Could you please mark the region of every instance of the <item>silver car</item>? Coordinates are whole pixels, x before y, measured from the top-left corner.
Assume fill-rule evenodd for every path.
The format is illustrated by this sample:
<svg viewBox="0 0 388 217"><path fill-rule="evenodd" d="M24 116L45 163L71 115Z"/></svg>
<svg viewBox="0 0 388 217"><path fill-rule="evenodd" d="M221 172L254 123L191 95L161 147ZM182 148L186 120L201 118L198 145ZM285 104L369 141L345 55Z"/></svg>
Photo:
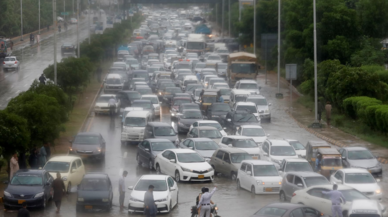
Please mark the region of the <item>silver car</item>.
<svg viewBox="0 0 388 217"><path fill-rule="evenodd" d="M4 61L3 62L3 68L4 72L6 72L10 69L14 69L15 71L19 71L20 65L20 61L17 60L16 56L8 56L10 57L5 57Z"/></svg>
<svg viewBox="0 0 388 217"><path fill-rule="evenodd" d="M213 167L215 175L219 173L221 173L227 176L229 176L234 180L236 180L238 172L239 167L240 168L242 160L251 160L252 158L248 153L240 149L234 148L220 148L214 152L210 160L209 164Z"/></svg>
<svg viewBox="0 0 388 217"><path fill-rule="evenodd" d="M211 157L214 153L219 147L216 142L208 138L188 138L180 143L178 147L185 149L191 149L195 151L200 155L208 162L210 161Z"/></svg>
<svg viewBox="0 0 388 217"><path fill-rule="evenodd" d="M342 156L342 163L345 168L360 168L367 169L372 175L377 176L382 176L382 167L381 163L379 163L375 156L366 148L362 147L347 147L339 149L339 151Z"/></svg>
<svg viewBox="0 0 388 217"><path fill-rule="evenodd" d="M279 193L279 197L282 202L290 201L294 192L298 190L304 189L313 186L330 184L330 183L323 175L313 172L288 172L283 178L281 188Z"/></svg>

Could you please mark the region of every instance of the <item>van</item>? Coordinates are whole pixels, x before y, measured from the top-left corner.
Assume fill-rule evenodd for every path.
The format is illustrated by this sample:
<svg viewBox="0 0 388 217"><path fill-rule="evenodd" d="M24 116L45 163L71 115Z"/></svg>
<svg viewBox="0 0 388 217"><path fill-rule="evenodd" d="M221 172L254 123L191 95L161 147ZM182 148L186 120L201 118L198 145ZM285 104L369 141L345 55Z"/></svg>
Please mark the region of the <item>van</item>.
<svg viewBox="0 0 388 217"><path fill-rule="evenodd" d="M240 102L245 102L247 97L251 94L250 93L249 91L234 89L233 88L230 94L230 101L229 103L232 108L234 107L235 103Z"/></svg>
<svg viewBox="0 0 388 217"><path fill-rule="evenodd" d="M143 141L144 137L144 131L147 124L147 123L152 121L152 116L150 112L148 111L132 111L128 113L127 113L124 121L121 136L121 144L124 145L128 142L139 142Z"/></svg>
<svg viewBox="0 0 388 217"><path fill-rule="evenodd" d="M160 139L167 139L169 140L176 145L178 145L179 141L177 133L174 128L170 124L162 122L148 122L147 126L146 126L144 135L144 139L151 139L155 138Z"/></svg>
<svg viewBox="0 0 388 217"><path fill-rule="evenodd" d="M118 92L123 90L124 86L124 80L121 75L117 74L108 74L104 81L104 93L113 92Z"/></svg>

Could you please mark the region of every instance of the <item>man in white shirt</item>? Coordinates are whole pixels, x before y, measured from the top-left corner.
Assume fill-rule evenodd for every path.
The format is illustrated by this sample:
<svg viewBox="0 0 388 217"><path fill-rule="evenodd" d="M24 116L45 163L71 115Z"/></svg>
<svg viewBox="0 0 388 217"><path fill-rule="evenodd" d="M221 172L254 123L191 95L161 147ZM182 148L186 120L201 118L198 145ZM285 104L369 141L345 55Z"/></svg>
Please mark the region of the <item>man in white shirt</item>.
<svg viewBox="0 0 388 217"><path fill-rule="evenodd" d="M110 116L113 116L115 112L116 106L116 101L114 97L112 95L108 102L110 109Z"/></svg>
<svg viewBox="0 0 388 217"><path fill-rule="evenodd" d="M124 206L125 193L126 189L125 184L125 177L126 177L128 173L129 172L125 171L124 170L122 178L121 176L119 180L119 196L120 210L123 210Z"/></svg>
<svg viewBox="0 0 388 217"><path fill-rule="evenodd" d="M214 187L214 189L209 194L209 189L207 188L204 189L204 193L203 193L197 206L197 208L198 210L201 206L200 217L210 217L211 215L211 198L214 193L215 193L216 189L216 187Z"/></svg>

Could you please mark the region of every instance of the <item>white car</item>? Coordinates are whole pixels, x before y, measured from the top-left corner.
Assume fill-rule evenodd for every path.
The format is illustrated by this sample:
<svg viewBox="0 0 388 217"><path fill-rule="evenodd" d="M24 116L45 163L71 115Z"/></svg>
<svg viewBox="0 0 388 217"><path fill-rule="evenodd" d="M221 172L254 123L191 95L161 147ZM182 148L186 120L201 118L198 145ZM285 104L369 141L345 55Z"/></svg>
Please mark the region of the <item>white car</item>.
<svg viewBox="0 0 388 217"><path fill-rule="evenodd" d="M80 184L85 173L85 168L83 162L81 158L77 156L55 156L57 157L52 157L49 161L48 160L43 168L43 169L50 173L51 177L56 177L56 172L60 172L62 179L64 182L66 191L70 194L72 186L77 186Z"/></svg>
<svg viewBox="0 0 388 217"><path fill-rule="evenodd" d="M330 176L330 181L333 185L334 183L341 184L352 187L356 189L364 194L371 199L382 200L382 190L378 183L372 175L366 169L356 168L347 168L345 169L341 169L336 172Z"/></svg>
<svg viewBox="0 0 388 217"><path fill-rule="evenodd" d="M276 166L271 162L259 160L243 160L240 168L238 172L237 181L237 185L238 189L242 188L252 192L252 194L278 194L280 190L282 177L278 173Z"/></svg>
<svg viewBox="0 0 388 217"><path fill-rule="evenodd" d="M110 110L109 103L110 98L113 97L116 101L116 111L115 109L116 115L120 110L120 101L116 96L115 94L103 94L99 96L99 97L96 101L95 108L94 106L94 111L96 115L98 114L105 113L109 114Z"/></svg>
<svg viewBox="0 0 388 217"><path fill-rule="evenodd" d="M234 87L236 89L247 91L251 93L252 94L260 94L260 90L261 88L257 82L255 80L251 79L240 79L242 80L237 81Z"/></svg>
<svg viewBox="0 0 388 217"><path fill-rule="evenodd" d="M252 159L260 159L260 155L261 151L260 147L256 143L253 139L248 137L242 136L224 136L219 144L220 148L238 148L247 152L248 154L252 156Z"/></svg>
<svg viewBox="0 0 388 217"><path fill-rule="evenodd" d="M306 150L305 146L298 141L299 140L289 139L285 139L285 141L287 141L294 149L298 156L302 158L306 158Z"/></svg>
<svg viewBox="0 0 388 217"><path fill-rule="evenodd" d="M160 104L158 97L155 95L142 95L141 99L144 100L150 100L152 102L154 109L155 116L160 116L160 106L161 102Z"/></svg>
<svg viewBox="0 0 388 217"><path fill-rule="evenodd" d="M265 140L266 140L268 135L264 132L264 130L261 126L253 125L243 125L236 131L236 135L249 137L253 139L257 144L261 146Z"/></svg>
<svg viewBox="0 0 388 217"><path fill-rule="evenodd" d="M128 189L132 191L130 195L128 206L128 213L143 212L144 210L144 197L145 193L148 189L149 185L153 185L154 189L153 194L156 206L157 206L157 211L163 213L169 213L178 203L178 188L177 184L170 176L164 175L143 175L137 182L135 186L129 186Z"/></svg>
<svg viewBox="0 0 388 217"><path fill-rule="evenodd" d="M266 140L260 148L261 148L260 159L269 161L274 162L277 166L279 169L281 163L283 159L287 159L298 158L298 156L295 151L294 149L287 141L283 140Z"/></svg>
<svg viewBox="0 0 388 217"><path fill-rule="evenodd" d="M206 59L206 63L222 63L222 58L217 54L213 54L209 55Z"/></svg>
<svg viewBox="0 0 388 217"><path fill-rule="evenodd" d="M204 158L194 151L189 149L169 149L171 150L166 150L156 156L155 161L155 166L157 173L161 173L173 176L177 182L184 181L212 181L214 178L214 170L208 162L206 162Z"/></svg>
<svg viewBox="0 0 388 217"><path fill-rule="evenodd" d="M71 18L70 21L71 24L77 24L78 20L75 18Z"/></svg>
<svg viewBox="0 0 388 217"><path fill-rule="evenodd" d="M261 95L251 95L246 98L246 102L254 102L256 105L259 112L260 118L269 121L267 122L271 122L271 111L270 109L271 103L268 103L265 97Z"/></svg>
<svg viewBox="0 0 388 217"><path fill-rule="evenodd" d="M332 216L331 206L332 208L332 203L329 196L321 193L325 191L330 191L333 189L333 185L318 185L315 186L296 191L294 193L291 199L291 203L296 204L303 204L307 206L311 207L317 210L326 215ZM346 203L341 203L342 208L344 216L348 216L349 211L352 205L352 202L356 200L371 200L362 193L355 189L351 187L342 185L338 185L338 189L344 196L346 200ZM380 204L383 213L385 211L385 207Z"/></svg>
<svg viewBox="0 0 388 217"><path fill-rule="evenodd" d="M15 71L19 71L20 67L20 61L18 61L16 56L8 56L10 57L5 57L3 63L3 68L4 72L6 72L11 69L14 69Z"/></svg>
<svg viewBox="0 0 388 217"><path fill-rule="evenodd" d="M251 102L236 102L232 110L235 111L245 111L249 113L253 114L257 117L261 117L259 115L259 111L258 111L255 103Z"/></svg>
<svg viewBox="0 0 388 217"><path fill-rule="evenodd" d="M370 217L382 217L383 215L381 211L382 209L379 202L374 200L354 200L348 213L350 213L349 217L357 217L361 216Z"/></svg>
<svg viewBox="0 0 388 217"><path fill-rule="evenodd" d="M208 126L217 128L222 135L223 136L227 136L227 134L222 127L218 121L210 120L201 120L194 122L190 127L189 132L194 127L204 126Z"/></svg>

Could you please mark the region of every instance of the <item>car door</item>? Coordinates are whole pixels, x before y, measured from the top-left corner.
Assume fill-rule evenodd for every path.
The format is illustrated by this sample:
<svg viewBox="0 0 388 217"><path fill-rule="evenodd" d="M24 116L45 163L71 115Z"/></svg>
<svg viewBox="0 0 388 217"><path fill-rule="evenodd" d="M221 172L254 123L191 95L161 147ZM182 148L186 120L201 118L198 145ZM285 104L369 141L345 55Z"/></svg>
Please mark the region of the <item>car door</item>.
<svg viewBox="0 0 388 217"><path fill-rule="evenodd" d="M76 185L79 185L81 182L85 173L84 165L82 163L80 159L76 159L75 161L77 165L77 169L76 173L77 181Z"/></svg>
<svg viewBox="0 0 388 217"><path fill-rule="evenodd" d="M251 186L254 185L255 187L255 180L253 174L253 170L252 170L253 168L251 164L247 164L245 176L246 176L244 185L245 185L247 190L249 191L251 190ZM247 173L250 172L250 175Z"/></svg>
<svg viewBox="0 0 388 217"><path fill-rule="evenodd" d="M144 163L148 163L149 161L150 158L151 160L151 149L150 142L148 141L144 141L144 150L142 158L142 162Z"/></svg>
<svg viewBox="0 0 388 217"><path fill-rule="evenodd" d="M100 135L100 140L101 148L101 152L105 154L106 150L106 143L101 134Z"/></svg>
<svg viewBox="0 0 388 217"><path fill-rule="evenodd" d="M238 178L240 183L240 187L243 188L244 188L244 187L243 183L246 175L246 168L247 164L246 163L242 163L239 169L238 174Z"/></svg>
<svg viewBox="0 0 388 217"><path fill-rule="evenodd" d="M167 169L168 174L172 176L176 175L175 174L175 171L177 163L177 158L175 153L174 152L170 152L169 157L169 161L167 163L168 166L166 167ZM170 161L170 160L174 160L175 158L175 163Z"/></svg>
<svg viewBox="0 0 388 217"><path fill-rule="evenodd" d="M347 159L348 159L347 156L347 150L345 149L340 149L339 151L341 155L343 167L345 168L349 168L350 166L350 165Z"/></svg>
<svg viewBox="0 0 388 217"><path fill-rule="evenodd" d="M53 179L52 178L49 174L48 172L44 172L43 176L44 180L43 182L44 186L44 194L45 194L47 199L50 199L48 198L52 197L51 191L52 187L52 183Z"/></svg>
<svg viewBox="0 0 388 217"><path fill-rule="evenodd" d="M306 188L306 186L304 184L303 180L300 176L296 175L295 174L293 185L293 191L292 193L296 192L294 191L300 190Z"/></svg>
<svg viewBox="0 0 388 217"><path fill-rule="evenodd" d="M170 192L170 193L171 198L172 202L173 207L176 203L177 205L178 188L176 183L173 179L172 177L168 177L167 180Z"/></svg>
<svg viewBox="0 0 388 217"><path fill-rule="evenodd" d="M214 158L213 156L211 161L212 163L212 165L215 169L217 173L221 173L223 174L222 160L223 160L224 151L220 150L217 150Z"/></svg>
<svg viewBox="0 0 388 217"><path fill-rule="evenodd" d="M169 160L169 156L171 152L171 151L166 150L168 151L163 152L163 153L159 159L157 158L158 160L157 161L159 164L160 168L160 172L164 174L168 174L168 168L167 170Z"/></svg>
<svg viewBox="0 0 388 217"><path fill-rule="evenodd" d="M261 157L260 159L269 161L269 144L266 140L263 145L259 148L261 148L260 158Z"/></svg>
<svg viewBox="0 0 388 217"><path fill-rule="evenodd" d="M287 174L283 180L285 183L281 186L284 188L282 188L287 198L287 199L292 197L292 195L294 192L293 188L294 182L294 175L290 174Z"/></svg>
<svg viewBox="0 0 388 217"><path fill-rule="evenodd" d="M327 189L321 188L313 188L308 191L306 196L303 200L303 203L307 206L311 207L325 214L331 215L331 210L332 204L328 196L323 194L322 191L327 191Z"/></svg>
<svg viewBox="0 0 388 217"><path fill-rule="evenodd" d="M231 175L232 170L231 169L232 165L231 167L231 161L230 154L225 152L225 154L224 154L222 162L223 174L228 176Z"/></svg>
<svg viewBox="0 0 388 217"><path fill-rule="evenodd" d="M297 208L293 210L292 210L289 215L289 217L302 217L304 216L302 208Z"/></svg>
<svg viewBox="0 0 388 217"><path fill-rule="evenodd" d="M194 141L192 140L190 140L187 147L192 150L196 150L195 149Z"/></svg>
<svg viewBox="0 0 388 217"><path fill-rule="evenodd" d="M70 172L68 176L68 181L71 182L72 187L73 186L77 185L78 181L77 172L77 166L75 160L71 162Z"/></svg>

